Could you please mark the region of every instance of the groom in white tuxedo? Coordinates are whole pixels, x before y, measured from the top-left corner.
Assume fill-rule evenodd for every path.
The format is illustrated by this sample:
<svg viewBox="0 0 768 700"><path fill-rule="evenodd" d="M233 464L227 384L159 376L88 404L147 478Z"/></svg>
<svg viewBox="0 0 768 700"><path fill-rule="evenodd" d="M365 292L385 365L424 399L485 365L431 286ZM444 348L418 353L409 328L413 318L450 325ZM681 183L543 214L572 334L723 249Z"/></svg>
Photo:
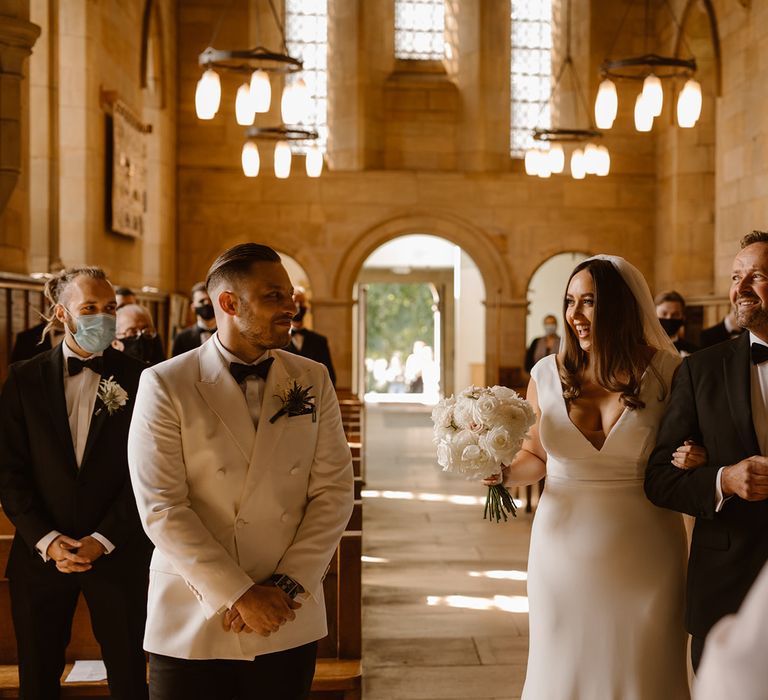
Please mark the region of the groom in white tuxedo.
<svg viewBox="0 0 768 700"><path fill-rule="evenodd" d="M136 400L129 441L129 463L134 490L145 530L156 547L151 564L145 648L150 654L150 697L155 700L220 699L296 700L309 697L318 640L327 634L322 579L350 515L353 502L353 472L336 397L325 366L279 349L288 344L291 318L295 312L290 281L275 250L252 242L228 249L211 265L206 283L215 310L218 332L203 346L144 371Z"/></svg>

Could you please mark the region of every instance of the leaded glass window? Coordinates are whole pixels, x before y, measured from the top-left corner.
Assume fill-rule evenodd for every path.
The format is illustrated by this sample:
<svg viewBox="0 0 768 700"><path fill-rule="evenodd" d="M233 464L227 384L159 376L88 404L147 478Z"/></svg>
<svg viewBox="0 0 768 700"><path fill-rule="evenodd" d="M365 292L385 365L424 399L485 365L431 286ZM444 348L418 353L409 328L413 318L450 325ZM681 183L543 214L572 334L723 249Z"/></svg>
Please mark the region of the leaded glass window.
<svg viewBox="0 0 768 700"><path fill-rule="evenodd" d="M552 0L511 0L511 130L510 149L512 157L523 157L526 149L533 145L531 130L535 127L549 128L551 124L551 107L549 101L552 85L552 66L551 61L552 39Z"/></svg>
<svg viewBox="0 0 768 700"><path fill-rule="evenodd" d="M444 58L445 52L445 0L395 0L395 55L396 59L440 60Z"/></svg>
<svg viewBox="0 0 768 700"><path fill-rule="evenodd" d="M301 78L305 81L310 97L310 106L307 116L299 124L318 131L319 136L318 145L324 154L326 152L328 131L327 118L327 108L328 94L327 83L328 23L327 0L285 0L285 31L287 48L290 55L303 61L303 70L297 74L288 75L287 81L292 81ZM291 142L292 152L304 152L311 143Z"/></svg>

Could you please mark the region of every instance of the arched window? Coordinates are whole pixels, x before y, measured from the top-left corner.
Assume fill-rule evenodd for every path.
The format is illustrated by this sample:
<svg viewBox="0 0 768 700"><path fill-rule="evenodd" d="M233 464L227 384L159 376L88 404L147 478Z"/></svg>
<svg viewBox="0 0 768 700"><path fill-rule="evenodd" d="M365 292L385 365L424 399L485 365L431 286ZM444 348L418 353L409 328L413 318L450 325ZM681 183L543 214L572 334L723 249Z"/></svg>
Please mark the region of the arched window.
<svg viewBox="0 0 768 700"><path fill-rule="evenodd" d="M291 56L301 59L303 63L303 70L295 76L289 76L288 81L301 78L305 81L310 95L311 106L309 112L300 123L317 131L319 136L317 144L323 153L326 153L328 135L327 114L328 91L327 87L328 19L327 0L285 0L285 33L288 52ZM292 144L292 151L299 153L306 152L308 144L296 142Z"/></svg>
<svg viewBox="0 0 768 700"><path fill-rule="evenodd" d="M551 118L549 100L552 84L552 0L511 0L511 127L510 150L512 157L520 158L524 156L525 150L533 146L531 131L536 126L547 128L551 125Z"/></svg>
<svg viewBox="0 0 768 700"><path fill-rule="evenodd" d="M142 89L146 90L150 105L162 109L165 105L165 67L163 47L162 19L158 0L147 0L143 14L142 31L140 77L140 84Z"/></svg>
<svg viewBox="0 0 768 700"><path fill-rule="evenodd" d="M395 57L399 59L420 60L443 60L445 53L445 0L395 0Z"/></svg>

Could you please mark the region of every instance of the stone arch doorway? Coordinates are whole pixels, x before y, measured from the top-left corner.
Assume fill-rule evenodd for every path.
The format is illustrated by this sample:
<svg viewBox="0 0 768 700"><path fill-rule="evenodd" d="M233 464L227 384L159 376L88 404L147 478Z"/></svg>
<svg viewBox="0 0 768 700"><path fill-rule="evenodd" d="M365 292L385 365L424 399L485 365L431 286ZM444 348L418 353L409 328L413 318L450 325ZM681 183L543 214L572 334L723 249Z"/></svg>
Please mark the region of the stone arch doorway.
<svg viewBox="0 0 768 700"><path fill-rule="evenodd" d="M377 248L393 239L416 232L426 232L460 247L473 260L481 275L485 291L483 318L484 326L484 383L496 383L501 365L520 364L520 353L524 338L521 330L524 326L525 299L513 297L513 285L501 251L491 236L487 232L459 218L420 213L395 217L379 223L363 232L346 252L332 283L331 299L322 313L334 327L347 333L346 339L339 337L336 345L351 348L355 345L353 330L358 322L358 307L355 290L359 275L365 261ZM348 384L344 382L344 374L340 380L340 385L358 389L358 369L350 353L345 359Z"/></svg>
<svg viewBox="0 0 768 700"><path fill-rule="evenodd" d="M542 322L545 316L552 315L557 319L558 333L562 338L563 328L563 297L568 279L574 267L583 260L589 257L588 253L577 251L566 251L554 255L541 262L530 278L527 290L528 312L526 322L526 346L530 348L535 339L544 335Z"/></svg>
<svg viewBox="0 0 768 700"><path fill-rule="evenodd" d="M485 286L480 270L468 254L452 242L430 234L416 233L397 237L380 246L365 260L358 276L355 292L357 312L354 326L356 386L368 402L422 403L433 404L442 396L452 394L468 385L485 383Z"/></svg>

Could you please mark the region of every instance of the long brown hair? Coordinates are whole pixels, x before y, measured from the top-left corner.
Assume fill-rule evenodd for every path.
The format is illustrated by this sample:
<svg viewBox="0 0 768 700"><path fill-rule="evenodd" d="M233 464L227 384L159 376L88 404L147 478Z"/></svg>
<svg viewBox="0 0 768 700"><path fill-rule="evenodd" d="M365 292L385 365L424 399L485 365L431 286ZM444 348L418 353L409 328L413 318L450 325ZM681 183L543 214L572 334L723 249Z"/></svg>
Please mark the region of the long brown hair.
<svg viewBox="0 0 768 700"><path fill-rule="evenodd" d="M648 364L647 342L645 338L641 313L634 295L616 268L607 260L591 259L578 264L569 278L563 303L563 317L565 329L565 347L561 355L559 373L563 388L563 395L566 400L574 400L581 395L580 374L591 363L596 381L608 391L620 393L620 401L629 409L645 408L645 404L639 397L641 380L646 368L650 368L662 385L662 392L667 394L663 382L657 371ZM594 315L590 326L591 346L589 353L583 351L574 332L565 319L567 304L567 290L573 277L583 270L588 271L594 282Z"/></svg>

